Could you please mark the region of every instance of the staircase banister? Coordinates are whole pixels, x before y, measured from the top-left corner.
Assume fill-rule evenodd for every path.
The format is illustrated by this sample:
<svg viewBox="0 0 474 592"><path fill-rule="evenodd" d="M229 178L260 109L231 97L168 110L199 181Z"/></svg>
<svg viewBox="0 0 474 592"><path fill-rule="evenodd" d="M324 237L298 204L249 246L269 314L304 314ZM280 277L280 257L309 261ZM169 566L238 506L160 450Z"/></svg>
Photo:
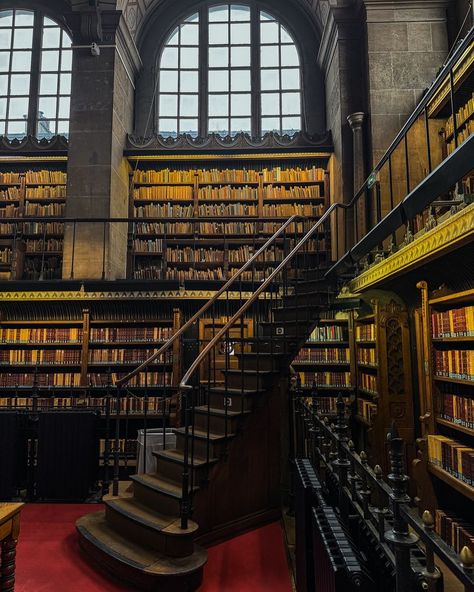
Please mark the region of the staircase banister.
<svg viewBox="0 0 474 592"><path fill-rule="evenodd" d="M289 218L265 243L261 248L257 250L251 258L240 268L238 272L223 285L190 319L171 336L161 348L136 368L125 376L117 380L115 384L119 389L127 383L134 377L138 375L163 354L170 349L177 339L181 336L223 295L258 258L262 253L278 239L291 224L304 219L301 216L295 215Z"/></svg>
<svg viewBox="0 0 474 592"><path fill-rule="evenodd" d="M242 315L253 305L260 295L268 287L281 271L283 271L301 249L312 237L320 226L330 217L331 213L337 209L347 209L347 205L337 203L331 205L328 209L279 265L274 270L251 296L231 318L217 333L201 352L184 375L179 385L179 389L186 389L190 388L187 383L196 370L198 369L202 362L218 342L229 330Z"/></svg>

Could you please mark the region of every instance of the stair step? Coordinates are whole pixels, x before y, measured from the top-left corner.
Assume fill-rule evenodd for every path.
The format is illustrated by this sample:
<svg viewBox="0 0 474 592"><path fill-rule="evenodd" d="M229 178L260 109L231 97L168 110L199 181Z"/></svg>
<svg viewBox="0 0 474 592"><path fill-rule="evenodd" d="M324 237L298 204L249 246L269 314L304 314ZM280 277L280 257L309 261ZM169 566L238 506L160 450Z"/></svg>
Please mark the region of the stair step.
<svg viewBox="0 0 474 592"><path fill-rule="evenodd" d="M180 465L184 464L184 454L182 451L174 450L166 450L160 451L153 452L153 455L158 458L162 458L174 463ZM198 458L195 456L193 460L192 465L195 468L203 467L209 464L215 464L219 460L216 458L210 458L208 462L207 459L202 458ZM189 465L191 466L191 459L189 459Z"/></svg>
<svg viewBox="0 0 474 592"><path fill-rule="evenodd" d="M218 408L212 408L212 407L208 409L208 407L204 405L205 406L200 406L195 408L195 412L200 413L206 415L209 413L211 415L221 417L225 417L226 415L229 417L237 417L251 413L247 411L242 412L238 411L229 411L231 410L226 411Z"/></svg>
<svg viewBox="0 0 474 592"><path fill-rule="evenodd" d="M126 496L114 497L110 495L105 496L103 500L105 505L109 507L146 527L156 531L164 531L172 533L179 529L179 525L180 521L179 516L172 516L160 514L141 503L133 497L133 493ZM191 523L189 531L181 531L181 533L194 532L197 530L197 523Z"/></svg>
<svg viewBox="0 0 474 592"><path fill-rule="evenodd" d="M153 474L141 474L139 475L133 475L130 477L133 482L139 485L170 498L177 500L181 500L182 496L182 489L181 485L168 481Z"/></svg>
<svg viewBox="0 0 474 592"><path fill-rule="evenodd" d="M93 558L98 567L107 571L119 580L127 582L148 592L156 590L196 590L202 581L202 571L207 559L207 551L194 545L192 554L185 557L170 557L122 536L107 523L104 511L84 515L76 523L80 544L83 550Z"/></svg>
<svg viewBox="0 0 474 592"><path fill-rule="evenodd" d="M226 440L226 438L230 438L235 436L235 434L227 434L227 437L225 434L217 433L210 432L209 434L205 431L194 428L194 433L193 431L190 425L188 437L192 437L199 440L203 440L207 441L208 439L214 443ZM184 427L176 428L174 431L184 437L186 436L186 431Z"/></svg>

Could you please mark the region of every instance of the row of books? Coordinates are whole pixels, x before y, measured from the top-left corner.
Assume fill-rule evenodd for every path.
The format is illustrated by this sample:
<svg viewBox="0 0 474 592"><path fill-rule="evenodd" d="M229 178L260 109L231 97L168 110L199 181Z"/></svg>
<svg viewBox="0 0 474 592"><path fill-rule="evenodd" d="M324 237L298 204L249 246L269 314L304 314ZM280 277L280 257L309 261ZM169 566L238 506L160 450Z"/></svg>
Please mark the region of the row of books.
<svg viewBox="0 0 474 592"><path fill-rule="evenodd" d="M234 203L232 204L212 204L200 205L198 208L198 216L203 217L219 217L221 216L226 217L237 216L235 217L243 216L258 216L258 206L239 203Z"/></svg>
<svg viewBox="0 0 474 592"><path fill-rule="evenodd" d="M8 248L4 248L6 249L0 249L0 263L3 264L10 264L12 260L12 249Z"/></svg>
<svg viewBox="0 0 474 592"><path fill-rule="evenodd" d="M89 352L89 359L90 363L111 364L133 364L137 365L142 362L148 359L157 350L137 349L128 348L124 349L108 349L102 348L100 349L94 349ZM157 360L157 363L170 363L172 360L172 351L169 350Z"/></svg>
<svg viewBox="0 0 474 592"><path fill-rule="evenodd" d="M91 343L111 343L120 342L118 343L148 342L155 343L168 340L173 335L173 328L169 326L160 326L156 327L103 327L98 328L94 327L91 329L90 338Z"/></svg>
<svg viewBox="0 0 474 592"><path fill-rule="evenodd" d="M60 222L49 222L45 223L41 222L22 222L23 233L35 235L35 234L60 235L64 233L64 223Z"/></svg>
<svg viewBox="0 0 474 592"><path fill-rule="evenodd" d="M438 376L474 381L474 350L446 350L441 351L437 350L434 353L434 364L435 374Z"/></svg>
<svg viewBox="0 0 474 592"><path fill-rule="evenodd" d="M10 204L0 208L0 218L15 218L19 217L20 213L20 208L13 204Z"/></svg>
<svg viewBox="0 0 474 592"><path fill-rule="evenodd" d="M18 350L10 349L8 350L0 350L0 364L3 365L55 365L78 365L81 361L81 352L74 349L50 349L38 350L24 349Z"/></svg>
<svg viewBox="0 0 474 592"><path fill-rule="evenodd" d="M135 184L148 183L194 183L195 171L191 170L177 170L163 169L158 171L152 170L134 170L133 181Z"/></svg>
<svg viewBox="0 0 474 592"><path fill-rule="evenodd" d="M446 338L452 338L468 336L474 336L474 306L467 306L440 312L433 312L431 316L432 332L433 339Z"/></svg>
<svg viewBox="0 0 474 592"><path fill-rule="evenodd" d="M303 187L299 186L293 187L281 187L269 185L264 188L264 199L302 199L321 198L321 193L320 186L316 185Z"/></svg>
<svg viewBox="0 0 474 592"><path fill-rule="evenodd" d="M361 398L357 398L357 412L359 416L360 416L370 423L372 423L373 418L377 415L377 406L374 402L367 401Z"/></svg>
<svg viewBox="0 0 474 592"><path fill-rule="evenodd" d="M442 419L444 419L453 423L467 428L474 429L474 398L460 396L447 393L443 393L440 398L440 408L438 412Z"/></svg>
<svg viewBox="0 0 474 592"><path fill-rule="evenodd" d="M319 342L332 342L336 341L341 342L347 340L347 335L346 331L343 326L335 325L322 325L324 326L319 326L314 329L309 337L308 341Z"/></svg>
<svg viewBox="0 0 474 592"><path fill-rule="evenodd" d="M141 206L135 206L135 217L140 218L164 218L168 217L175 218L192 218L194 213L194 209L193 205L185 206L179 206L168 203L160 205L156 204L153 204Z"/></svg>
<svg viewBox="0 0 474 592"><path fill-rule="evenodd" d="M185 281L192 280L208 281L209 280L222 280L226 279L223 269L220 267L213 269L195 270L197 269L182 269L170 268L168 267L164 274L164 279L169 280L176 280L181 283Z"/></svg>
<svg viewBox="0 0 474 592"><path fill-rule="evenodd" d="M258 200L258 190L249 186L239 187L228 187L230 186L218 187L208 186L200 189L198 193L198 200L234 200L236 201L241 200Z"/></svg>
<svg viewBox="0 0 474 592"><path fill-rule="evenodd" d="M162 253L163 249L163 240L159 239L152 239L148 240L138 239L133 240L133 247L135 252L158 253Z"/></svg>
<svg viewBox="0 0 474 592"><path fill-rule="evenodd" d="M134 200L193 200L193 187L189 186L142 186L134 190L133 194Z"/></svg>
<svg viewBox="0 0 474 592"><path fill-rule="evenodd" d="M258 270L254 269L251 271L246 271L242 273L239 277L242 281L254 282L263 280L267 277L274 271L274 267L270 267L263 270ZM239 271L240 267L231 267L229 270L229 277L235 276Z"/></svg>
<svg viewBox="0 0 474 592"><path fill-rule="evenodd" d="M15 172L0 172L0 184L20 184L20 174Z"/></svg>
<svg viewBox="0 0 474 592"><path fill-rule="evenodd" d="M474 485L474 448L467 447L466 445L448 437L439 435L428 435L428 457L430 462L446 471L458 479L469 485Z"/></svg>
<svg viewBox="0 0 474 592"><path fill-rule="evenodd" d="M309 362L348 363L350 360L350 352L349 348L302 348L295 359L295 362Z"/></svg>
<svg viewBox="0 0 474 592"><path fill-rule="evenodd" d="M458 146L471 136L474 132L474 120L470 119L462 128L458 130L457 138L457 142ZM455 137L449 142L447 144L447 151L448 155L454 152L456 146Z"/></svg>
<svg viewBox="0 0 474 592"><path fill-rule="evenodd" d="M62 259L59 257L47 257L43 259L38 257L34 258L26 258L25 261L23 271L23 279L33 279L31 280L42 279L60 279L62 272Z"/></svg>
<svg viewBox="0 0 474 592"><path fill-rule="evenodd" d="M169 262L183 262L188 263L201 262L205 263L210 262L224 263L224 251L219 250L212 248L197 248L187 247L183 249L166 249L166 260Z"/></svg>
<svg viewBox="0 0 474 592"><path fill-rule="evenodd" d="M136 235L167 235L172 236L182 234L191 234L195 232L197 228L196 226L188 222L158 223L154 222L142 222L136 224ZM209 231L204 234L212 234L214 233Z"/></svg>
<svg viewBox="0 0 474 592"><path fill-rule="evenodd" d="M362 372L359 372L359 387L363 389L372 393L377 394L377 378L375 375Z"/></svg>
<svg viewBox="0 0 474 592"><path fill-rule="evenodd" d="M30 372L28 373L0 373L0 387L32 386L35 384L39 386L58 386L63 387L80 386L81 376L79 373L39 373L35 374Z"/></svg>
<svg viewBox="0 0 474 592"><path fill-rule="evenodd" d="M66 185L57 185L55 186L49 186L27 187L25 194L26 199L62 199L66 198Z"/></svg>
<svg viewBox="0 0 474 592"><path fill-rule="evenodd" d="M362 325L357 325L355 329L356 329L356 341L376 341L376 328L375 324L364 324Z"/></svg>
<svg viewBox="0 0 474 592"><path fill-rule="evenodd" d="M173 375L172 371L167 371L165 372L143 372L133 377L127 384L127 388L132 387L144 387L157 388L165 386L169 386L173 384ZM110 383L115 384L117 380L124 377L127 373L119 373L114 372L110 373L94 373L88 374L88 384L93 387L106 386Z"/></svg>
<svg viewBox="0 0 474 592"><path fill-rule="evenodd" d="M316 405L320 413L325 414L337 414L337 407L338 397L315 397L310 400L315 405ZM348 398L344 398L344 403L347 405L349 401Z"/></svg>
<svg viewBox="0 0 474 592"><path fill-rule="evenodd" d="M458 128L464 124L474 113L474 92L470 99L460 108L456 114L456 123ZM452 116L448 118L445 126L445 130L446 136L451 136L454 132L454 121Z"/></svg>
<svg viewBox="0 0 474 592"><path fill-rule="evenodd" d="M359 363L364 364L375 365L377 362L376 357L376 353L374 348L357 348L357 359Z"/></svg>
<svg viewBox="0 0 474 592"><path fill-rule="evenodd" d="M276 167L272 169L266 169L262 170L264 182L291 182L324 181L325 173L324 169L313 166L309 168L303 168L299 167L287 169L283 169L280 167Z"/></svg>
<svg viewBox="0 0 474 592"><path fill-rule="evenodd" d="M473 526L452 513L448 513L441 510L437 509L435 513L435 531L458 555L466 545L474 554L474 530Z"/></svg>
<svg viewBox="0 0 474 592"><path fill-rule="evenodd" d="M107 399L104 397L88 397L58 396L54 395L49 397L37 397L36 402L38 410L64 409L73 408L89 408L99 410L103 415L106 411ZM144 397L125 397L120 397L119 410L119 414L144 414L146 404L147 408L147 414L154 415L163 413L163 397L148 397L146 403ZM35 400L31 397L0 397L0 409L31 409ZM110 414L117 414L117 398L112 396L109 400L109 406Z"/></svg>
<svg viewBox="0 0 474 592"><path fill-rule="evenodd" d="M15 328L8 328L4 327L0 329L0 342L13 344L18 343L81 343L83 331L79 328L23 328L19 327Z"/></svg>
<svg viewBox="0 0 474 592"><path fill-rule="evenodd" d="M301 372L299 374L302 386L312 386L321 387L328 386L332 387L351 388L351 372Z"/></svg>
<svg viewBox="0 0 474 592"><path fill-rule="evenodd" d="M63 240L61 239L50 238L46 240L40 239L30 239L25 241L26 252L59 252L63 250Z"/></svg>
<svg viewBox="0 0 474 592"><path fill-rule="evenodd" d="M65 172L57 171L45 170L40 171L27 171L25 176L26 184L65 184L67 180L67 175Z"/></svg>
<svg viewBox="0 0 474 592"><path fill-rule="evenodd" d="M64 215L65 204L61 203L52 203L43 205L38 203L26 202L25 207L25 215L39 217L43 216L50 217L60 217Z"/></svg>
<svg viewBox="0 0 474 592"><path fill-rule="evenodd" d="M0 200L3 201L19 201L21 196L20 192L18 187L9 187L5 190L1 190L0 193Z"/></svg>
<svg viewBox="0 0 474 592"><path fill-rule="evenodd" d="M235 263L235 262L244 264L247 261L255 254L256 249L247 245L241 247L238 249L229 250L228 257L229 262ZM282 261L284 257L284 250L277 247L266 248L264 253L258 258L258 262L271 261Z"/></svg>
<svg viewBox="0 0 474 592"><path fill-rule="evenodd" d="M295 204L279 204L263 205L263 217L289 217L293 215L298 215L308 217L320 217L324 212L324 206L322 205L315 206L311 205L294 203Z"/></svg>

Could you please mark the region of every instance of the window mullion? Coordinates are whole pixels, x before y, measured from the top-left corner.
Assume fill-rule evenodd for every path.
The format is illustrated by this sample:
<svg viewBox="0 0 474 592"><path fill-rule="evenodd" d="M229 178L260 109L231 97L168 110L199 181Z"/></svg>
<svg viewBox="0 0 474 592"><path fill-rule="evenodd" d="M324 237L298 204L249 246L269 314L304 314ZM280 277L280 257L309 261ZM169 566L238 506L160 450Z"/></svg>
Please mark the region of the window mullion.
<svg viewBox="0 0 474 592"><path fill-rule="evenodd" d="M204 6L200 8L199 21L199 107L199 116L198 127L199 136L205 138L208 134L209 127L208 122L209 115L208 108L209 103L208 94L208 82L209 74L208 67L209 45L208 22L208 7Z"/></svg>
<svg viewBox="0 0 474 592"><path fill-rule="evenodd" d="M39 11L35 9L34 18L33 38L32 47L32 56L30 82L30 96L28 112L27 135L37 136L37 132L39 93L39 83L40 77L41 55L42 34L43 24L43 14Z"/></svg>
<svg viewBox="0 0 474 592"><path fill-rule="evenodd" d="M261 109L261 73L260 64L261 60L260 51L260 18L258 6L252 2L251 9L251 126L252 136L259 138L262 134Z"/></svg>

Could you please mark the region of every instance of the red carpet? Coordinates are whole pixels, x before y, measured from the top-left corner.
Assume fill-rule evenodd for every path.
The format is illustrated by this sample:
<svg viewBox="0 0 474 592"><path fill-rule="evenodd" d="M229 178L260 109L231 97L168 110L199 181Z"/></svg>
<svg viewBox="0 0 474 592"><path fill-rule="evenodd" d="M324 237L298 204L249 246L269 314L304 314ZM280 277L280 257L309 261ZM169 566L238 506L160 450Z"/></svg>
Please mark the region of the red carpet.
<svg viewBox="0 0 474 592"><path fill-rule="evenodd" d="M17 555L17 574L15 592L133 592L130 587L113 583L100 573L91 568L80 553L74 525L77 518L98 508L92 505L80 504L27 504L22 512L21 529ZM204 583L199 592L292 592L280 523L274 523L209 549L209 561L204 573Z"/></svg>

